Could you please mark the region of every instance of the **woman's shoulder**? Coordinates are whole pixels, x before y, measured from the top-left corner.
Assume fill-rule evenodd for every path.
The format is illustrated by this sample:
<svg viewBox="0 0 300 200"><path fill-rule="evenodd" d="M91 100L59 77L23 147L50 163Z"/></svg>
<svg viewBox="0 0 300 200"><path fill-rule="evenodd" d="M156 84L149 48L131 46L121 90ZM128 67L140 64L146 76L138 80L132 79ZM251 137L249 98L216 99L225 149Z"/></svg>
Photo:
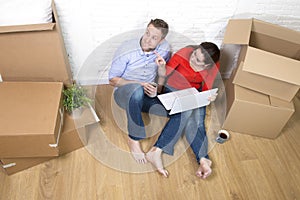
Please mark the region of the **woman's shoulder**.
<svg viewBox="0 0 300 200"><path fill-rule="evenodd" d="M174 55L187 59L189 59L190 56L194 49L195 48L189 47L185 47L180 49L174 54Z"/></svg>

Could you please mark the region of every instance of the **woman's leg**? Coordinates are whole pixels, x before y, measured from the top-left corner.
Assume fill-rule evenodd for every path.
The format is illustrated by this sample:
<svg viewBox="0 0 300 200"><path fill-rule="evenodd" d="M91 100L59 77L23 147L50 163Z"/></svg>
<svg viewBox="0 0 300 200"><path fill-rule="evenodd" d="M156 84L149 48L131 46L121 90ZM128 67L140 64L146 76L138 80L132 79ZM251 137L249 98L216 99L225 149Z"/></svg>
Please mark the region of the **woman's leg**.
<svg viewBox="0 0 300 200"><path fill-rule="evenodd" d="M146 158L150 163L154 165L154 166L158 171L161 174L165 177L167 178L169 174L167 170L165 169L164 168L161 157L162 153L162 150L160 148L156 147L152 147L149 152L146 153Z"/></svg>
<svg viewBox="0 0 300 200"><path fill-rule="evenodd" d="M186 138L192 149L196 157L198 163L200 163L200 158L204 157L208 159L208 142L207 138L205 125L206 107L200 107L202 108L194 109L192 114L186 125L185 130L185 134Z"/></svg>
<svg viewBox="0 0 300 200"><path fill-rule="evenodd" d="M163 130L154 146L146 153L146 157L148 161L154 165L154 166L163 176L168 177L168 171L164 169L161 157L162 152L164 152L168 154L173 155L175 145L181 136L186 123L192 112L193 111L185 111L187 112L180 113L173 115L171 115L169 120Z"/></svg>
<svg viewBox="0 0 300 200"><path fill-rule="evenodd" d="M199 162L199 167L196 172L196 176L203 179L207 178L211 173L212 172L211 167L212 162L209 160L208 151L208 141L206 133L205 122L206 111L206 107L202 107L198 109L195 109L190 119L187 123L187 125L185 129L186 138L190 145L196 157L198 164Z"/></svg>
<svg viewBox="0 0 300 200"><path fill-rule="evenodd" d="M159 148L163 150L163 152L169 154L169 155L173 155L174 151L174 147L176 143L177 143L183 132L183 130L192 113L191 109L190 111L187 111L169 116L169 118L170 118L165 126L162 131L157 141L154 145L154 146Z"/></svg>

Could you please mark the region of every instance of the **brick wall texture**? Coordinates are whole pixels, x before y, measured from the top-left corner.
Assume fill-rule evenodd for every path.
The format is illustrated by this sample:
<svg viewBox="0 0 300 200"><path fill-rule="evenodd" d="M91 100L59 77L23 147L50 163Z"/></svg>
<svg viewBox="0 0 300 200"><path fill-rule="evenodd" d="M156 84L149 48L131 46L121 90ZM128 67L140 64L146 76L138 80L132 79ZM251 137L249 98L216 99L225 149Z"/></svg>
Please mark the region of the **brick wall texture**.
<svg viewBox="0 0 300 200"><path fill-rule="evenodd" d="M102 62L91 67L99 72L109 63L115 49L122 41L128 37L125 33L143 30L151 18L161 18L168 22L170 27L170 32L174 33L170 39L175 50L184 46L188 43L199 43L203 41L211 41L216 43L221 48L224 33L228 19L235 18L254 18L280 25L300 32L300 0L253 0L249 1L245 0L188 0L184 1L180 0L167 1L155 0L128 0L124 1L114 0L107 1L91 0L81 1L83 0L55 0L61 26L74 77L75 78L87 67L87 63L92 63L95 56L95 50L99 54L100 60L94 62Z"/></svg>

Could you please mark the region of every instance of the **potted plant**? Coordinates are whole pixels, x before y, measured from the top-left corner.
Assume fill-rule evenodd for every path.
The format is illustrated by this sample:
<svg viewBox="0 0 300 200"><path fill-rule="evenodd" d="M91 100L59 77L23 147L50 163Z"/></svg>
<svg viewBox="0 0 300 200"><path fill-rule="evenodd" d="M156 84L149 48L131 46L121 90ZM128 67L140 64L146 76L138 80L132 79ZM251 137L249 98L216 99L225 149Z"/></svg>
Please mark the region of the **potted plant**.
<svg viewBox="0 0 300 200"><path fill-rule="evenodd" d="M86 95L86 90L79 85L78 85L74 83L72 85L68 87L63 90L63 105L65 109L68 113L74 117L75 117L81 114L82 112L82 108L86 106L93 101Z"/></svg>

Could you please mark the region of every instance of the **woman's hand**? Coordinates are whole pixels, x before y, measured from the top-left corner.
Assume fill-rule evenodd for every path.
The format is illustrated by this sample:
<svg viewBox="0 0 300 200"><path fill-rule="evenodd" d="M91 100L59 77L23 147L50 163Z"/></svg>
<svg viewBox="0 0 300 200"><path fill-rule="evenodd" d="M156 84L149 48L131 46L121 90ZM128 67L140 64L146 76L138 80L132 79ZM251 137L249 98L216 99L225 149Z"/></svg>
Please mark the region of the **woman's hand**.
<svg viewBox="0 0 300 200"><path fill-rule="evenodd" d="M215 101L218 94L216 92L215 94L208 97L208 100L211 102Z"/></svg>

